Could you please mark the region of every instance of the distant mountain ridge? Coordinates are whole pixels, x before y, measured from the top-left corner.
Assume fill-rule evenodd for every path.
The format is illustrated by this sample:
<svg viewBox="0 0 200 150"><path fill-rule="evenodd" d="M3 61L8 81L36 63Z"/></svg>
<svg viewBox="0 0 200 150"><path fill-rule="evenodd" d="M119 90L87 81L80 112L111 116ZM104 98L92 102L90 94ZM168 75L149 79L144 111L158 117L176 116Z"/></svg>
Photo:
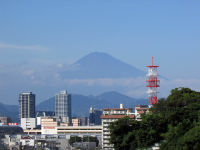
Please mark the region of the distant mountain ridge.
<svg viewBox="0 0 200 150"><path fill-rule="evenodd" d="M73 78L78 79L97 78L119 78L134 77L145 76L145 73L142 71L136 68L113 57L106 53L98 52L94 52L87 55L68 67L63 69L60 73L61 77L65 79L71 79Z"/></svg>
<svg viewBox="0 0 200 150"><path fill-rule="evenodd" d="M0 104L0 116L3 117L10 117L11 118L13 122L18 122L18 117L19 119L18 114L18 110L19 112L18 107L18 105L8 105L1 103Z"/></svg>
<svg viewBox="0 0 200 150"><path fill-rule="evenodd" d="M148 103L146 99L135 99L119 93L117 92L111 91L113 92L109 92L103 93L97 96L85 96L76 94L72 94L72 112L73 116L88 116L89 112L89 108L92 107L100 109L105 108L119 108L120 103L124 104L124 107L130 108L134 108L134 105L138 105L140 104L147 105ZM53 97L49 99L45 101L44 101L37 105L37 110L52 111L54 111L55 105L55 98Z"/></svg>

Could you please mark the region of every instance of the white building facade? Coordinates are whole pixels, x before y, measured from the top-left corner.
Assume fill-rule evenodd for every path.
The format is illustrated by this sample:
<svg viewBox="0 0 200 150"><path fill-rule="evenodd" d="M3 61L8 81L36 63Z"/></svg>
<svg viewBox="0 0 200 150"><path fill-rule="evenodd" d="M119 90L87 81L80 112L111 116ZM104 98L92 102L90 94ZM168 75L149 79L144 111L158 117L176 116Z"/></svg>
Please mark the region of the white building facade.
<svg viewBox="0 0 200 150"><path fill-rule="evenodd" d="M36 128L36 118L21 118L21 127L24 129L32 129Z"/></svg>
<svg viewBox="0 0 200 150"><path fill-rule="evenodd" d="M113 108L103 109L103 115L101 116L103 129L102 136L102 148L105 150L113 150L113 145L109 143L110 133L109 129L108 128L108 127L110 123L115 121L126 116L130 116L128 117L133 118L135 117L132 112L132 109L130 108L123 108L123 106L121 103L120 108Z"/></svg>

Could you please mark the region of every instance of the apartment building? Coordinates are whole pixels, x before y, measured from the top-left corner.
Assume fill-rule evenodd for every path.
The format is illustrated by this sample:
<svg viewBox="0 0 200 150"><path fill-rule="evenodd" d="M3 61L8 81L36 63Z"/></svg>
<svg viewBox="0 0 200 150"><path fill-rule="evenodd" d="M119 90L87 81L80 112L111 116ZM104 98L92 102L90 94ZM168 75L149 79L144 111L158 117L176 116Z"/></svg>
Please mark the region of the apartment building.
<svg viewBox="0 0 200 150"><path fill-rule="evenodd" d="M120 108L107 108L103 109L103 115L101 116L103 129L102 136L102 148L105 150L113 150L113 145L109 143L110 133L109 129L108 128L108 127L110 123L115 121L126 116L129 116L131 118L135 118L135 114L134 116L131 108L123 108L123 106L124 105L120 104Z"/></svg>

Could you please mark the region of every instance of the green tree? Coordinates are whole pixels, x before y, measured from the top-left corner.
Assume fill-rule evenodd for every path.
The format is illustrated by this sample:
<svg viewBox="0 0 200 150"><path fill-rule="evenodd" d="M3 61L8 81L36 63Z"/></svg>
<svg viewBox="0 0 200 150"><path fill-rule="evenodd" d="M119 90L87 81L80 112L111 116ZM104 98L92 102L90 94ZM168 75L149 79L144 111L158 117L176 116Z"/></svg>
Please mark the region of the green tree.
<svg viewBox="0 0 200 150"><path fill-rule="evenodd" d="M83 142L96 142L96 147L98 147L99 143L99 139L98 141L97 137L90 136L86 136L84 137L83 138Z"/></svg>
<svg viewBox="0 0 200 150"><path fill-rule="evenodd" d="M156 143L160 143L160 148L164 150L194 149L198 149L199 145L199 141L200 111L200 93L192 90L188 88L176 88L172 90L171 89L171 93L166 100L163 98L159 100L157 104L156 104L150 109L150 113L141 116L142 120L138 122L127 117L120 119L109 126L111 134L110 142L113 144L116 150L121 150L125 149L128 150L141 149L148 148L152 146ZM187 145L192 142L192 147Z"/></svg>
<svg viewBox="0 0 200 150"><path fill-rule="evenodd" d="M73 143L78 142L82 142L82 138L78 136L71 136L69 140L69 143L72 147Z"/></svg>
<svg viewBox="0 0 200 150"><path fill-rule="evenodd" d="M110 138L110 142L114 144L114 148L117 150L123 149L127 149L126 144L127 143L123 143L123 139L125 134L128 134L129 131L135 128L135 129L139 127L139 123L137 121L133 120L131 120L128 116L123 118L122 118L118 120L117 121L110 124L109 127L111 133Z"/></svg>

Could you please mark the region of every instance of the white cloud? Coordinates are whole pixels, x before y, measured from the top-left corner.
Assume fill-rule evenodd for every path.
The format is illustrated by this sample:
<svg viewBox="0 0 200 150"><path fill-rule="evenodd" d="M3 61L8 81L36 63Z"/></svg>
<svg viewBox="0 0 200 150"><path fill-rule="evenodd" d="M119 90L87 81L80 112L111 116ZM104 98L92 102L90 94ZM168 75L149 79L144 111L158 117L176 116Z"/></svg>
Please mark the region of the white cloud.
<svg viewBox="0 0 200 150"><path fill-rule="evenodd" d="M34 50L39 51L46 51L47 49L48 48L38 45L34 45L30 46L20 45L7 44L2 42L0 42L0 50L7 49L14 49L23 50L27 50L36 51Z"/></svg>
<svg viewBox="0 0 200 150"><path fill-rule="evenodd" d="M146 90L147 90L144 86L143 88L129 89L127 92L126 90L124 94L130 96L130 97L141 98L145 98L146 97L147 99L147 94Z"/></svg>
<svg viewBox="0 0 200 150"><path fill-rule="evenodd" d="M95 86L100 86L103 88L110 88L111 91L113 87L120 87L123 93L129 96L136 97L147 97L147 91L145 78L141 77L138 78L122 78L114 79L110 78L90 79L71 79L65 80L65 84L67 84L71 86ZM200 79L182 79L178 78L180 79L165 80L167 79L161 79L161 85L159 89L158 87L158 97L167 97L170 93L171 89L173 89L179 87L187 87L192 89L193 90L199 91L200 89Z"/></svg>
<svg viewBox="0 0 200 150"><path fill-rule="evenodd" d="M145 79L141 77L137 78L107 78L91 79L65 79L64 81L65 83L70 85L73 86L81 85L92 86L100 86L107 87L118 86L126 88L134 88L143 86L145 83Z"/></svg>
<svg viewBox="0 0 200 150"><path fill-rule="evenodd" d="M62 67L63 69L63 64L57 64L57 67L61 69Z"/></svg>
<svg viewBox="0 0 200 150"><path fill-rule="evenodd" d="M23 73L24 75L29 76L35 73L35 71L33 70L25 70Z"/></svg>

